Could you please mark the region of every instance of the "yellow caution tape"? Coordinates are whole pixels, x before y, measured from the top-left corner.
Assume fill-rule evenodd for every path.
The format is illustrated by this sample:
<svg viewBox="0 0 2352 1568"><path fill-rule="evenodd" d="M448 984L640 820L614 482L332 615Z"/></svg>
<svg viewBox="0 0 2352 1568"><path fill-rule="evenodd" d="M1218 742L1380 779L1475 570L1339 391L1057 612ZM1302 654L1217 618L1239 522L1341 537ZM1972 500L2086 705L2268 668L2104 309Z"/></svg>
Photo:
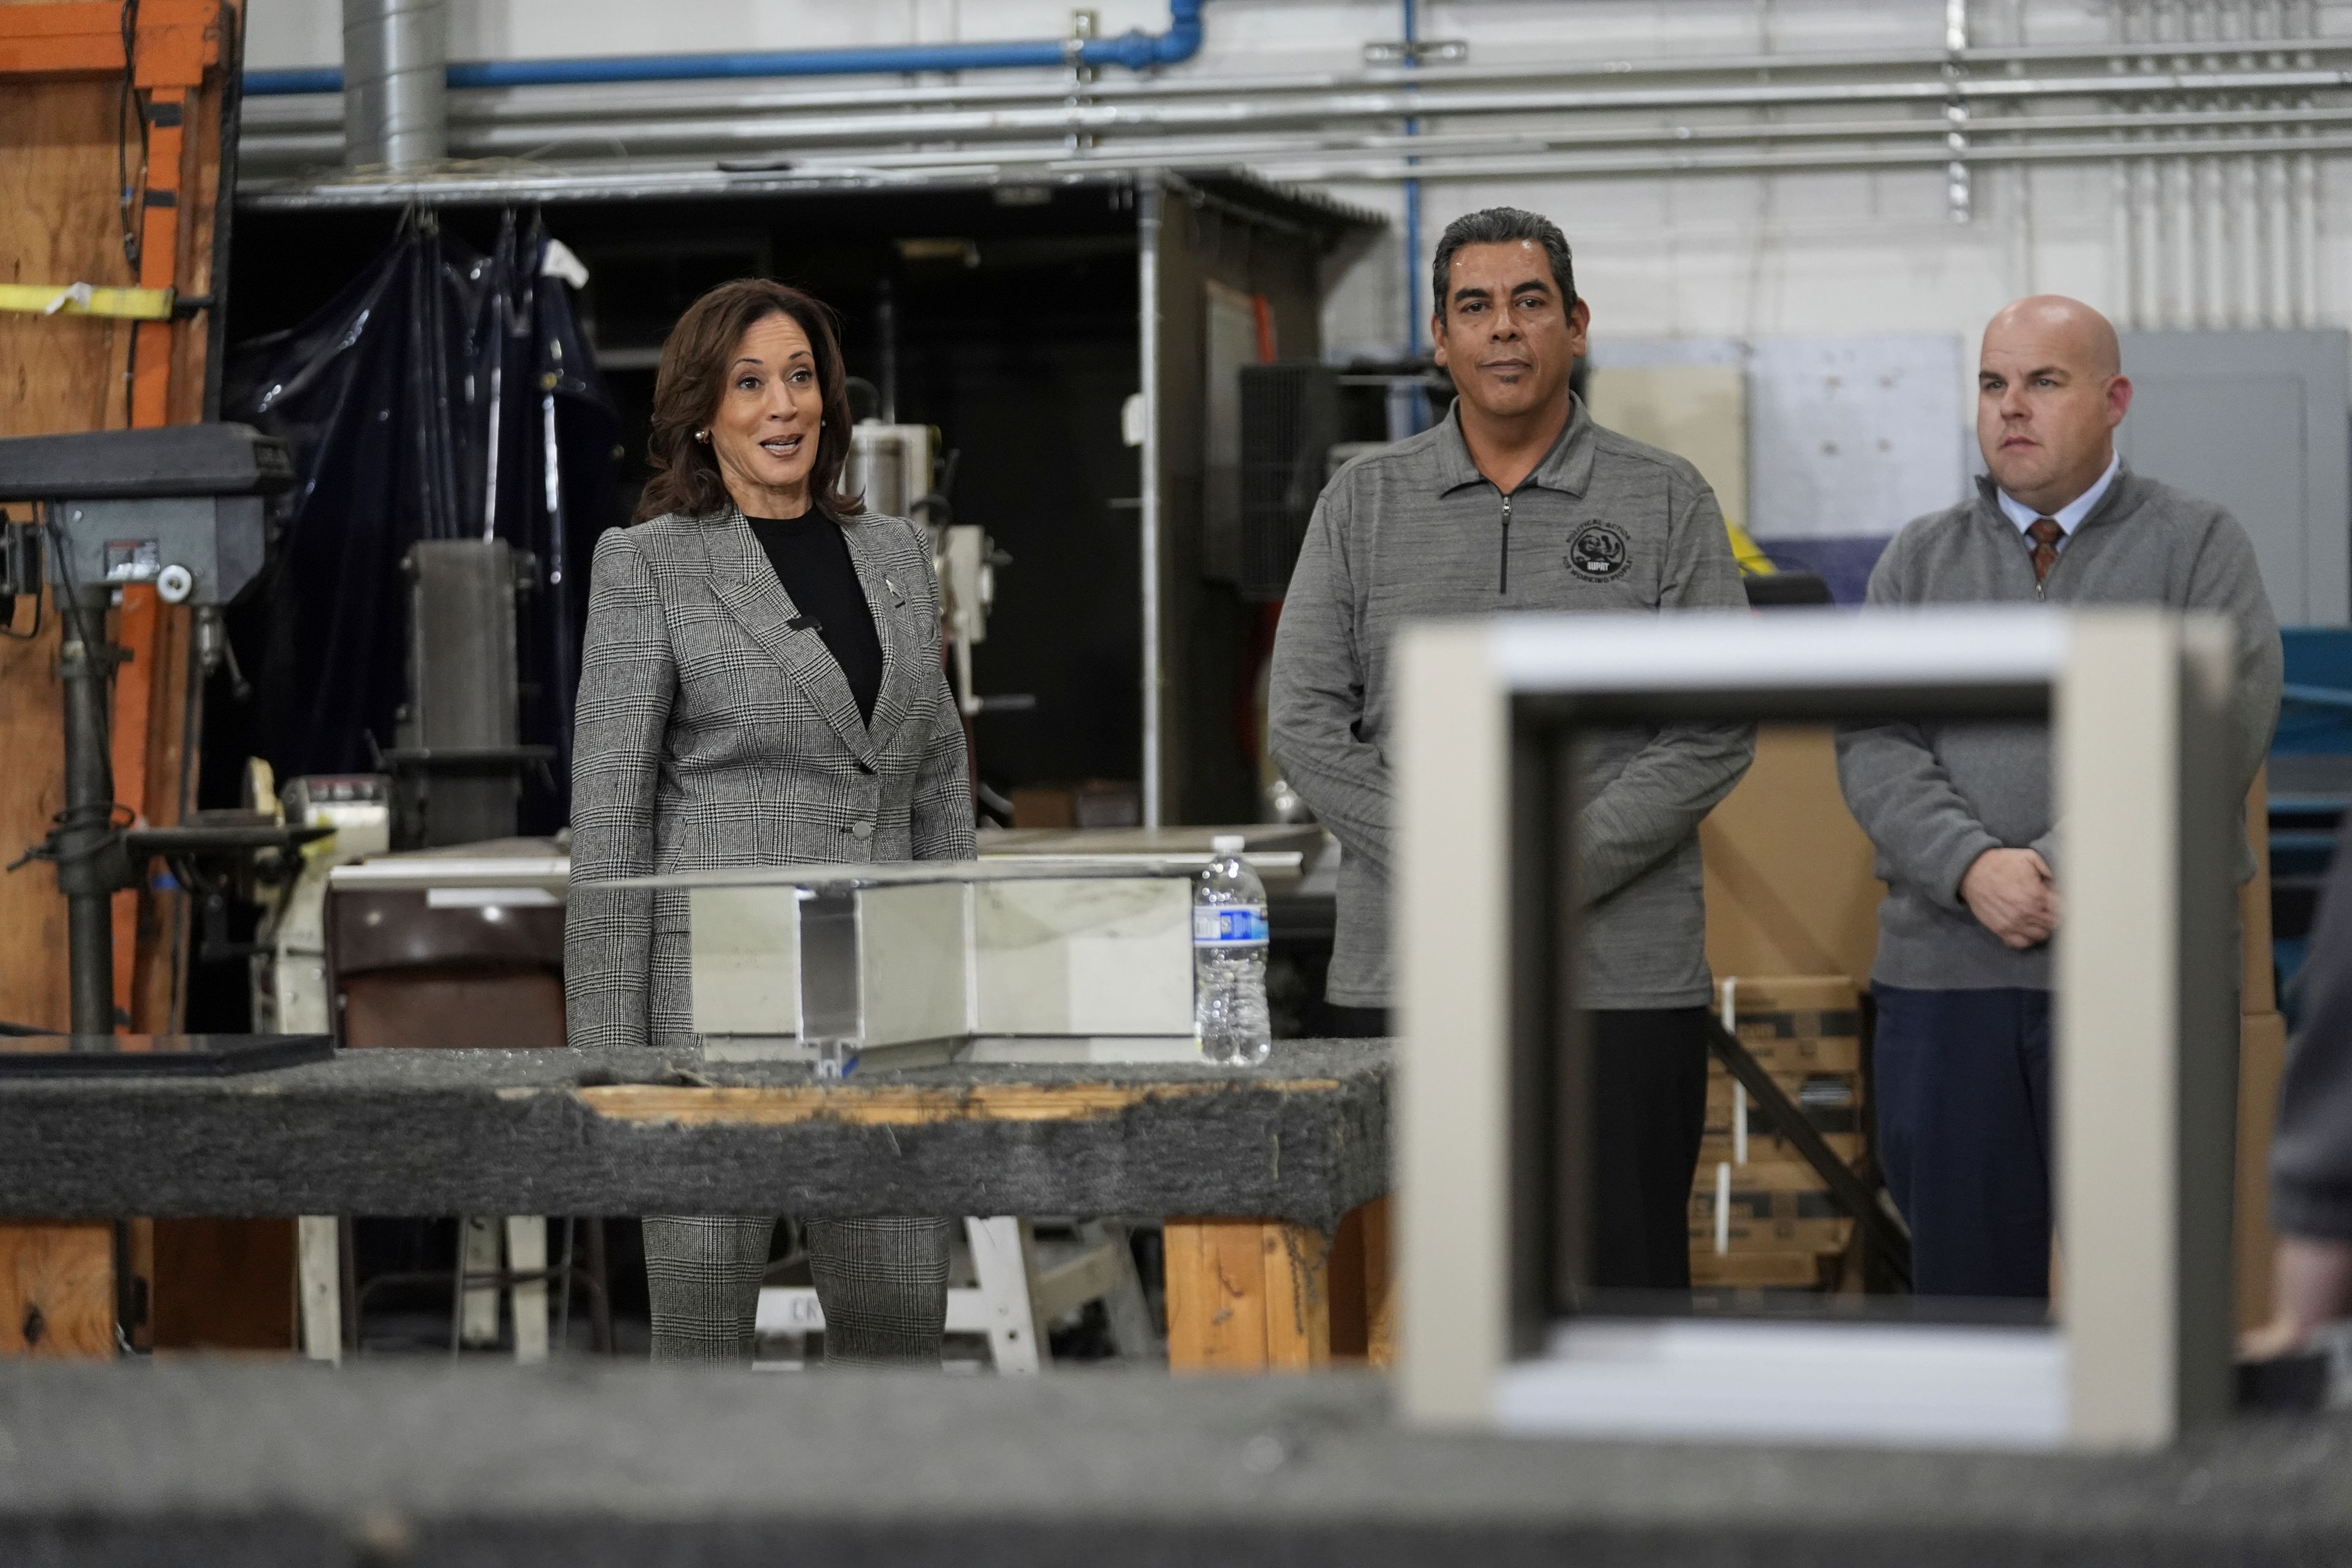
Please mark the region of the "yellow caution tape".
<svg viewBox="0 0 2352 1568"><path fill-rule="evenodd" d="M77 283L69 285L0 284L0 310L51 315L60 314L135 320L170 321L174 310L174 294L172 289L110 288Z"/></svg>

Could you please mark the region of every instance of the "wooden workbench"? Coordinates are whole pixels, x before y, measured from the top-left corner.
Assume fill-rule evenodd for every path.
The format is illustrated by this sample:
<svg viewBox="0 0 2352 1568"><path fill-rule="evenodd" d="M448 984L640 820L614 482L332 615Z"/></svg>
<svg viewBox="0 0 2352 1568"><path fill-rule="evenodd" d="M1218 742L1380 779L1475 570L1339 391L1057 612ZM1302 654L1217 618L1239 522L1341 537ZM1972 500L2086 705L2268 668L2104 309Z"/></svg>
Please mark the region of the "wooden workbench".
<svg viewBox="0 0 2352 1568"><path fill-rule="evenodd" d="M1179 1368L1246 1370L1320 1365L1331 1353L1334 1285L1329 1247L1350 1212L1381 1198L1389 1184L1388 1052L1360 1042L1279 1042L1268 1064L1248 1072L1198 1065L938 1068L867 1075L824 1086L795 1067L711 1067L643 1052L625 1058L562 1051L352 1051L326 1063L218 1079L0 1079L0 1214L54 1219L205 1215L733 1213L832 1216L879 1215L1165 1215L1171 1362ZM1387 1298L1383 1222L1363 1226L1370 1258L1340 1268L1341 1341L1381 1353Z"/></svg>

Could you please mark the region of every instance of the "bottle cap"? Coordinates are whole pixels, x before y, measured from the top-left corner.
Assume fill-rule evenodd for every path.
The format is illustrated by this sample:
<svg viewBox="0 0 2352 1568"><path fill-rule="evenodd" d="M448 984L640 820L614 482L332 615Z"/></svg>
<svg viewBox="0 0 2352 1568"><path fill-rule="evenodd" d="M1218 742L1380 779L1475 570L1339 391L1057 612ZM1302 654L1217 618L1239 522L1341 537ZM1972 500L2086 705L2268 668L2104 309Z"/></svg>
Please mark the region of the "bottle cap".
<svg viewBox="0 0 2352 1568"><path fill-rule="evenodd" d="M1246 840L1244 836L1236 834L1221 834L1212 837L1211 847L1213 853L1221 857L1239 855L1244 851Z"/></svg>

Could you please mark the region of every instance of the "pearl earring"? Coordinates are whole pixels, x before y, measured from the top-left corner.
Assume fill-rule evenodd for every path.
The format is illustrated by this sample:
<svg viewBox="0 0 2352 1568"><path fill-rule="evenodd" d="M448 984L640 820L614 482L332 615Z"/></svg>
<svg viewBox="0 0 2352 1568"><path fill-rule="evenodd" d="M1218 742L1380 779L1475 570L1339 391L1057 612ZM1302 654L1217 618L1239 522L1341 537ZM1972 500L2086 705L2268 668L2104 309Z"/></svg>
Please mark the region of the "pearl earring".
<svg viewBox="0 0 2352 1568"><path fill-rule="evenodd" d="M699 442L708 445L709 438L709 430L696 431L695 438Z"/></svg>

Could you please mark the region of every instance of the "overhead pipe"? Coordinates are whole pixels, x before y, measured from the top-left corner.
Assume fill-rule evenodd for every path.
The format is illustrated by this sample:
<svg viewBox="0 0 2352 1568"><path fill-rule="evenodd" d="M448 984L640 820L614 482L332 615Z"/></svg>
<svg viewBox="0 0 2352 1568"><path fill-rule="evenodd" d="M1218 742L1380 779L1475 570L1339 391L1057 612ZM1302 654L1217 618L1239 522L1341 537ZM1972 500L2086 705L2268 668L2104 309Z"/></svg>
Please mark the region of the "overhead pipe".
<svg viewBox="0 0 2352 1568"><path fill-rule="evenodd" d="M1162 34L1148 34L1137 29L1111 38L1038 40L810 50L471 61L447 64L446 86L457 89L614 84L618 83L1118 66L1139 72L1191 59L1202 44L1202 0L1170 0L1170 26ZM249 98L341 89L343 72L331 68L247 72L243 89Z"/></svg>
<svg viewBox="0 0 2352 1568"><path fill-rule="evenodd" d="M1409 153L1423 157L1509 154L1654 146L1692 148L1723 144L1945 139L1948 127L1945 120L1924 118L1582 127L1570 131L1505 130L1407 134L1387 132L1286 132L1130 140L1075 156L1065 142L941 149L856 151L853 155L857 168L921 170L1051 164L1056 172L1239 162L1256 165L1336 155ZM2140 132L2165 130L2244 131L2294 127L2340 128L2352 122L2352 106L2333 109L2196 110L1994 117L1970 121L1970 140L2049 136L2060 132ZM245 151L250 159L317 157L331 146L331 139L316 133L253 137ZM543 153L573 142L607 148L632 139L593 123L542 126L535 148ZM491 156L511 145L459 131L455 142L461 156ZM793 162L802 171L820 171L835 161L823 145ZM721 142L690 144L723 152Z"/></svg>
<svg viewBox="0 0 2352 1568"><path fill-rule="evenodd" d="M613 126L591 121L571 125L457 127L452 134L452 153L462 157L523 156L541 160L567 145L613 150L626 160L717 153L745 165L722 172L751 173L757 159L775 158L777 168L854 163L864 168L1050 164L1058 172L1162 162L1172 165L1396 149L1393 132L1345 130L1351 117L1326 116L1338 130L1282 132L1280 125L1193 128L1171 136L1111 136L1092 151L1077 155L1047 127L1034 127L1025 143L1001 143L950 134L874 133L847 123ZM1941 136L1942 120L1767 125L1679 124L1647 127L1581 126L1560 132L1451 132L1422 136L1428 156L1487 149L1536 150L1663 145L1693 148L1722 143ZM2299 109L2227 111L2158 110L2142 114L2001 116L1972 120L1970 135L1995 138L2042 137L2059 131L2245 130L2263 126L2341 124L2341 110ZM274 135L251 131L243 146L249 168L322 162L333 156L333 138L316 134ZM964 144L938 151L940 142Z"/></svg>
<svg viewBox="0 0 2352 1568"><path fill-rule="evenodd" d="M444 73L446 64L446 0L342 0L346 162L352 167L383 166L400 172L438 163L447 157Z"/></svg>
<svg viewBox="0 0 2352 1568"><path fill-rule="evenodd" d="M890 168L847 163L751 174L698 168L611 165L566 173L423 180L352 181L256 188L240 197L240 205L263 211L374 207L416 200L447 203L742 196L835 189L919 189L929 184L988 185L1005 182L1079 181L1161 167L1160 159L1070 159L1057 162ZM1633 175L1765 174L1937 166L1954 155L1939 144L1909 147L1650 153L1623 157L1540 154L1500 158L1430 160L1326 158L1322 163L1262 164L1275 176L1295 184L1484 180L1501 178L1620 178ZM2293 171L2300 200L2292 216L2294 246L2315 246L2315 157L2352 153L2352 133L2250 142L2242 137L2189 142L2073 140L2041 145L1972 143L1960 156L1972 165L2119 161L2146 163L2180 157L2273 153L2314 172ZM2298 256L2290 287L2296 306L2308 318L2316 270Z"/></svg>
<svg viewBox="0 0 2352 1568"><path fill-rule="evenodd" d="M1474 91L1443 89L1330 94L1246 102L1115 104L1098 101L1062 102L1019 108L821 116L782 115L758 120L670 120L621 125L599 111L573 124L492 122L460 133L474 156L531 153L577 135L608 145L622 142L641 153L731 147L770 149L954 142L1021 136L1108 136L1233 131L1462 115L1696 110L1906 103L1943 105L1955 97L1985 105L2063 98L2115 99L2336 90L2352 87L2352 68L2321 68L2212 72L2146 72L2122 76L1801 85L1772 83L1727 88ZM258 127L247 133L259 149L270 140Z"/></svg>
<svg viewBox="0 0 2352 1568"><path fill-rule="evenodd" d="M1400 88L1420 80L1444 86L1490 86L1593 79L1621 83L1647 77L1685 79L1895 71L1937 72L1954 58L1947 50L1896 51L1606 59L1527 65L1437 67L1421 72L1402 67L1237 77L1196 76L1097 85L1088 96L1104 100L1252 96ZM618 115L692 113L732 114L772 110L854 108L867 105L1054 101L1066 95L1061 84L961 83L951 85L854 89L811 92L751 92L691 100L612 100L566 108L556 92L544 111L556 115L582 111ZM2056 46L1974 47L1961 53L1959 63L1973 72L2074 63L2113 67L2194 58L2250 59L2292 54L2309 58L2344 54L2344 39L2252 39L2228 45L2135 42ZM244 78L247 96L285 97L340 92L342 79L336 67L248 71ZM594 83L598 87L673 79L631 72ZM451 87L488 86L457 76L475 68L462 64L451 67ZM509 118L528 118L539 105L516 103L501 106ZM1066 64L1071 39L1051 45L1058 52L1048 64ZM624 69L635 57L614 57L589 62ZM893 51L809 51L798 57L882 53ZM1141 34L1130 33L1096 45L1123 46ZM788 58L760 56L694 56L688 59ZM923 49L1003 47L982 44L968 46L918 46Z"/></svg>

